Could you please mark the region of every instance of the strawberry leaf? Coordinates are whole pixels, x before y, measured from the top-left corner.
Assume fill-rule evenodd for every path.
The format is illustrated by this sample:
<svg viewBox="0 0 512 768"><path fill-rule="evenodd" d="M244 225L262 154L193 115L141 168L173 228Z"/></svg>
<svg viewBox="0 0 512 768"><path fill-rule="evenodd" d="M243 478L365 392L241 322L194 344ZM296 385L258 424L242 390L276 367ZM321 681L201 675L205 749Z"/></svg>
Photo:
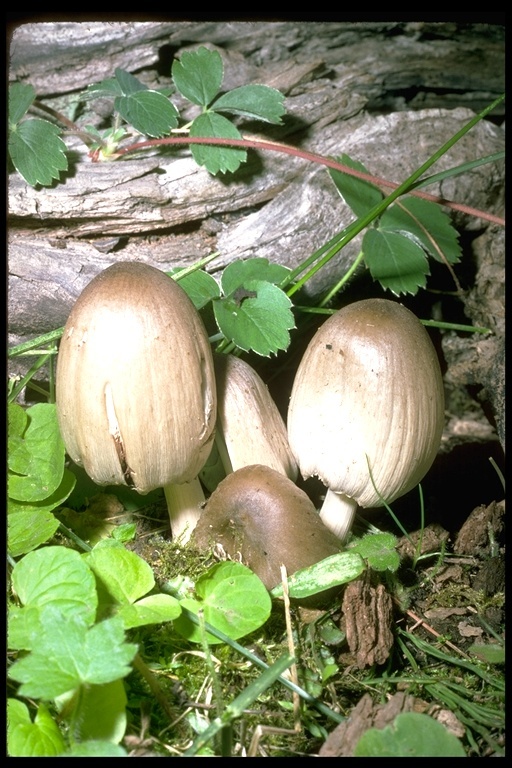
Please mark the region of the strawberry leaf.
<svg viewBox="0 0 512 768"><path fill-rule="evenodd" d="M121 116L138 131L142 134L156 138L169 135L172 129L177 127L179 113L166 96L159 92L151 90L140 90L129 95L116 98L114 104Z"/></svg>
<svg viewBox="0 0 512 768"><path fill-rule="evenodd" d="M14 127L9 136L8 149L13 165L30 186L42 185L48 186L59 177L60 172L68 169L68 162L65 152L66 146L59 135L60 131L58 127L45 120L34 118L22 122Z"/></svg>
<svg viewBox="0 0 512 768"><path fill-rule="evenodd" d="M230 297L213 302L215 317L219 327L224 336L245 351L252 350L261 356L269 356L287 348L290 341L289 330L295 327L294 317L291 308L291 301L281 289L271 283L261 280L246 280L241 287L241 298Z"/></svg>
<svg viewBox="0 0 512 768"><path fill-rule="evenodd" d="M378 188L369 182L362 180L343 172L333 169L329 169L330 175L340 195L358 217L364 216L376 205L383 199L383 194ZM348 155L344 154L336 160L354 170L369 174L369 172L362 163L351 159Z"/></svg>
<svg viewBox="0 0 512 768"><path fill-rule="evenodd" d="M226 146L212 146L193 144L191 148L193 157L198 164L206 167L209 172L214 175L219 172L223 173L236 171L241 163L245 162L247 154L245 150ZM228 120L222 116L213 112L209 112L201 115L194 120L190 130L190 137L211 137L240 139L241 135L234 125Z"/></svg>
<svg viewBox="0 0 512 768"><path fill-rule="evenodd" d="M406 197L393 205L385 211L380 220L380 229L394 231L407 231L414 235L429 255L438 261L453 264L459 262L461 255L461 249L458 239L459 235L451 223L449 216L443 212L437 204L414 197Z"/></svg>
<svg viewBox="0 0 512 768"><path fill-rule="evenodd" d="M217 111L224 111L267 122L277 124L282 122L281 118L285 111L283 104L284 97L278 90L264 85L255 84L236 88L222 95L211 105L211 109Z"/></svg>
<svg viewBox="0 0 512 768"><path fill-rule="evenodd" d="M426 277L429 273L428 261L422 247L404 234L383 230L370 229L364 235L362 248L365 261L374 279L379 281L384 288L388 289L397 296L403 293L408 293L415 295L420 287L424 288L426 284Z"/></svg>
<svg viewBox="0 0 512 768"><path fill-rule="evenodd" d="M172 69L172 76L175 86L182 95L195 104L205 107L211 102L218 92L222 83L224 71L222 58L218 52L202 47L195 51L182 53L180 59L173 62Z"/></svg>
<svg viewBox="0 0 512 768"><path fill-rule="evenodd" d="M9 89L8 119L11 131L24 115L25 115L35 98L35 89L30 85L19 83L14 83Z"/></svg>

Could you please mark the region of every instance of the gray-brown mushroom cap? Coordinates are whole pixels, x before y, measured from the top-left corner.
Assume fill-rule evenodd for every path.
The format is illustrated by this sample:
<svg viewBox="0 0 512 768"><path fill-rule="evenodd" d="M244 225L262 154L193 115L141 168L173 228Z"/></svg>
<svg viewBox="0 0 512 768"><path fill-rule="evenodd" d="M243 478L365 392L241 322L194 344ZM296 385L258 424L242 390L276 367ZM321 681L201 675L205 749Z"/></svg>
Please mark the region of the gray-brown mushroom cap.
<svg viewBox="0 0 512 768"><path fill-rule="evenodd" d="M141 493L173 483L185 483L196 477L211 451L216 415L216 392L212 355L204 325L192 302L178 284L158 269L142 263L120 262L106 269L93 279L78 298L67 321L60 346L57 365L56 400L60 428L68 454L99 484L129 484Z"/></svg>
<svg viewBox="0 0 512 768"><path fill-rule="evenodd" d="M210 549L218 543L231 558L239 557L259 576L269 590L281 582L280 564L285 565L289 575L340 551L340 542L324 525L308 496L283 474L266 466L252 465L240 469L228 475L211 495L192 534L192 541L199 549Z"/></svg>
<svg viewBox="0 0 512 768"><path fill-rule="evenodd" d="M320 515L331 531L336 529L336 504L333 494L348 502L347 508L380 506L385 501L390 502L406 493L419 483L431 466L439 448L444 422L444 399L443 382L436 351L425 329L417 317L401 304L385 299L368 299L348 305L329 318L319 329L308 346L297 371L292 390L288 414L289 443L304 478L317 475L329 489ZM342 538L347 532L343 523L338 534Z"/></svg>

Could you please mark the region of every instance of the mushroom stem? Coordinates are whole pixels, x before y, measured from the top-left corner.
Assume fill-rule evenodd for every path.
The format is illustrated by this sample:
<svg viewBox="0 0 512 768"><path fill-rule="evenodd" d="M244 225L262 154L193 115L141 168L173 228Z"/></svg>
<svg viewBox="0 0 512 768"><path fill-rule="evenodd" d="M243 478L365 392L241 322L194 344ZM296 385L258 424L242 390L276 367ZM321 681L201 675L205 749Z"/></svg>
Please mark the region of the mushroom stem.
<svg viewBox="0 0 512 768"><path fill-rule="evenodd" d="M171 483L164 486L164 492L167 504L173 541L179 539L181 544L186 544L199 519L205 499L204 492L198 477L189 482L180 484Z"/></svg>
<svg viewBox="0 0 512 768"><path fill-rule="evenodd" d="M337 493L328 488L324 501L320 510L320 517L326 527L333 533L343 542L351 529L358 505L355 500L341 493Z"/></svg>

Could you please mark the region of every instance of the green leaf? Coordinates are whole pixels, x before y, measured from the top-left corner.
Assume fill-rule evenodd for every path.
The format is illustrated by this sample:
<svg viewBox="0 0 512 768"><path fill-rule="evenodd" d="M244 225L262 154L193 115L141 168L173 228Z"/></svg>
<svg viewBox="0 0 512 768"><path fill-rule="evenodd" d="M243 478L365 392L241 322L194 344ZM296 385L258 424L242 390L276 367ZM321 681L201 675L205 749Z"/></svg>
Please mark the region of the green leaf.
<svg viewBox="0 0 512 768"><path fill-rule="evenodd" d="M213 302L215 318L223 335L245 351L252 350L261 356L269 356L287 348L290 342L289 330L295 327L294 317L291 310L292 302L284 292L274 284L260 280L246 280L241 287L239 294L240 298L226 298Z"/></svg>
<svg viewBox="0 0 512 768"><path fill-rule="evenodd" d="M149 88L145 85L129 72L120 68L115 68L115 77L120 87L122 93L127 96L146 90Z"/></svg>
<svg viewBox="0 0 512 768"><path fill-rule="evenodd" d="M241 163L245 162L247 155L246 150L227 146L211 146L196 144L191 144L191 152L196 162L200 165L205 166L210 173L214 175L220 172L224 173L237 171ZM190 137L221 138L229 138L240 139L241 135L235 126L223 116L212 112L200 115L193 121L190 131Z"/></svg>
<svg viewBox="0 0 512 768"><path fill-rule="evenodd" d="M95 740L74 744L71 748L61 755L63 757L128 757L126 750L119 745L108 742Z"/></svg>
<svg viewBox="0 0 512 768"><path fill-rule="evenodd" d="M387 570L394 572L397 570L400 564L400 557L396 549L397 541L396 537L389 533L380 533L376 534L369 534L350 545L350 552L356 552L367 561L369 566L374 570L381 572Z"/></svg>
<svg viewBox="0 0 512 768"><path fill-rule="evenodd" d="M360 555L352 552L340 552L306 568L301 569L288 577L288 589L290 597L296 599L303 599L340 585L347 583L355 579L365 571L365 565ZM280 598L283 594L283 586L279 584L270 591L273 598Z"/></svg>
<svg viewBox="0 0 512 768"><path fill-rule="evenodd" d="M131 605L122 605L115 614L122 619L125 629L128 629L149 624L156 624L175 620L181 613L181 608L177 599L169 595L163 594L156 594L144 598Z"/></svg>
<svg viewBox="0 0 512 768"><path fill-rule="evenodd" d="M224 111L275 124L281 124L281 118L286 112L283 104L284 96L278 90L265 85L253 84L236 88L222 95L211 105L211 109L217 111Z"/></svg>
<svg viewBox="0 0 512 768"><path fill-rule="evenodd" d="M354 752L354 757L467 757L460 740L452 734L438 721L427 715L412 712L399 714L390 726L382 729L371 728L364 733L356 745Z"/></svg>
<svg viewBox="0 0 512 768"><path fill-rule="evenodd" d="M56 702L60 711L72 713L72 717L74 729L74 739L81 742L95 740L102 740L117 744L121 741L125 734L127 721L126 710L127 699L123 680L119 679L101 685L90 685L82 687L78 696L76 690L59 697Z"/></svg>
<svg viewBox="0 0 512 768"><path fill-rule="evenodd" d="M19 501L28 502L41 501L49 498L61 484L64 472L65 450L58 424L55 404L39 403L26 410L29 421L22 438L15 434L10 437L8 464L9 470L8 485L8 496Z"/></svg>
<svg viewBox="0 0 512 768"><path fill-rule="evenodd" d="M13 165L30 186L40 185L47 186L51 185L54 179L59 178L60 172L68 169L68 162L65 152L67 147L60 137L60 131L58 127L45 120L36 118L22 121L9 133L8 148Z"/></svg>
<svg viewBox="0 0 512 768"><path fill-rule="evenodd" d="M182 95L195 104L205 107L210 103L218 92L223 81L224 71L222 58L217 51L211 51L205 47L201 47L191 52L185 51L181 54L180 59L173 62L172 69L172 76L175 86Z"/></svg>
<svg viewBox="0 0 512 768"><path fill-rule="evenodd" d="M113 98L121 95L124 93L118 79L114 78L110 78L89 86L82 95L83 100L88 100L98 98Z"/></svg>
<svg viewBox="0 0 512 768"><path fill-rule="evenodd" d="M30 503L21 502L8 498L7 504L8 542L9 552L12 557L18 557L33 550L41 544L49 540L58 528L59 522L51 512L61 505L70 495L75 485L76 478L68 469L64 469L64 473L60 485L51 496L43 500Z"/></svg>
<svg viewBox="0 0 512 768"><path fill-rule="evenodd" d="M271 600L269 594L260 579L248 568L240 563L227 561L214 566L196 582L196 599L185 598L180 602L184 607L197 614L202 610L205 621L217 628L233 639L237 639L257 629L267 621L271 611ZM201 642L201 630L188 618L183 614L173 623L177 632L192 642ZM222 642L207 633L207 641L212 644Z"/></svg>
<svg viewBox="0 0 512 768"><path fill-rule="evenodd" d="M249 280L259 280L268 282L277 285L288 276L291 270L287 267L276 263L270 263L268 259L260 257L250 258L250 259L234 261L223 270L221 281L222 289L226 297L230 297L234 293Z"/></svg>
<svg viewBox="0 0 512 768"><path fill-rule="evenodd" d="M8 119L9 123L9 128L12 130L22 117L24 116L36 97L35 89L30 84L15 83L9 87Z"/></svg>
<svg viewBox="0 0 512 768"><path fill-rule="evenodd" d="M429 255L438 261L442 262L446 261L451 264L459 262L461 255L461 250L458 233L452 225L449 216L435 203L415 197L406 197L388 208L381 217L379 225L380 230L391 230L415 237Z"/></svg>
<svg viewBox="0 0 512 768"><path fill-rule="evenodd" d="M14 591L24 606L45 607L49 605L55 605L64 616L80 614L85 621L90 622L94 620L97 602L94 576L78 552L62 546L50 546L25 555L14 567L12 573L12 583Z"/></svg>
<svg viewBox="0 0 512 768"><path fill-rule="evenodd" d="M157 138L169 135L172 129L177 127L179 113L169 99L161 93L153 90L140 90L129 95L117 97L115 101L115 107L122 117L138 131L145 135Z"/></svg>
<svg viewBox="0 0 512 768"><path fill-rule="evenodd" d="M430 273L427 259L423 248L408 237L396 232L377 229L369 229L364 235L362 248L365 261L374 279L379 281L382 286L398 296L403 293L417 294L418 288L424 288L426 284L426 276Z"/></svg>
<svg viewBox="0 0 512 768"><path fill-rule="evenodd" d="M84 558L104 588L114 601L122 605L131 603L149 592L155 585L153 572L149 564L134 552L128 550L118 541L111 539L107 539L99 542Z"/></svg>
<svg viewBox="0 0 512 768"><path fill-rule="evenodd" d="M166 274L176 279L192 301L197 310L201 309L214 299L220 297L220 287L214 277L203 270L198 270L179 279L179 274L184 268L174 268Z"/></svg>
<svg viewBox="0 0 512 768"><path fill-rule="evenodd" d="M329 173L340 195L354 212L358 218L364 216L384 198L383 194L375 185L335 169L329 169ZM369 172L362 163L351 159L348 155L344 154L335 159L339 162L354 170L360 171L368 174Z"/></svg>
<svg viewBox="0 0 512 768"><path fill-rule="evenodd" d="M49 700L85 684L104 684L125 676L131 671L131 663L137 651L137 646L124 642L124 629L121 619L114 617L88 627L79 616L65 616L53 606L47 606L41 614L41 625L37 643L28 655L17 660L9 669L9 677L21 683L19 695Z"/></svg>
<svg viewBox="0 0 512 768"><path fill-rule="evenodd" d="M497 643L475 643L468 648L468 652L479 658L487 664L505 664L505 649L504 645Z"/></svg>
<svg viewBox="0 0 512 768"><path fill-rule="evenodd" d="M58 528L59 522L52 512L46 509L36 511L32 508L27 508L17 511L12 508L16 503L8 499L8 521L7 537L9 554L13 557L18 557L32 551L52 537Z"/></svg>
<svg viewBox="0 0 512 768"><path fill-rule="evenodd" d="M7 711L8 724L7 729L7 751L9 757L52 757L60 755L65 750L65 743L58 727L43 704L39 705L34 721L32 723L28 707L22 702L15 699L9 699Z"/></svg>

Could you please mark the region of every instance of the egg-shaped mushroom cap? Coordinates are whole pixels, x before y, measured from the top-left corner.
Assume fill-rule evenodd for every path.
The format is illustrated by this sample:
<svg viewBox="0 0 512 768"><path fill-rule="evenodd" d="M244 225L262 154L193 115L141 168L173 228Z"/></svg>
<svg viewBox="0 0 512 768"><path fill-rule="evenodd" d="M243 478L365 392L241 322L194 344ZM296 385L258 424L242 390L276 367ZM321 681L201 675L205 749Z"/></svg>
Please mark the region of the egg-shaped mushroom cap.
<svg viewBox="0 0 512 768"><path fill-rule="evenodd" d="M61 432L68 454L98 484L129 484L141 493L172 483L184 483L193 479L205 463L212 445L216 415L216 392L212 353L204 325L194 306L182 288L162 271L143 263L119 262L104 270L91 281L76 301L65 326L58 354L56 384L56 405Z"/></svg>
<svg viewBox="0 0 512 768"><path fill-rule="evenodd" d="M288 436L285 423L266 385L259 375L247 362L233 355L215 354L214 361L217 389L217 428L222 434L233 470L252 464L264 464L279 471L295 481L298 475L298 468L288 443Z"/></svg>
<svg viewBox="0 0 512 768"><path fill-rule="evenodd" d="M368 299L348 305L331 316L319 329L308 346L298 368L292 389L288 415L289 442L303 477L317 476L333 491L353 499L362 507L381 506L380 494L388 503L404 494L420 482L432 464L439 448L444 422L444 390L438 357L428 334L418 318L401 304L387 299Z"/></svg>
<svg viewBox="0 0 512 768"><path fill-rule="evenodd" d="M309 497L282 473L267 466L251 465L237 470L226 477L211 495L192 534L191 540L200 549L208 549L220 544L230 558L241 557L242 561L258 575L269 590L281 582L281 564L285 565L289 575L340 551L340 541L324 525Z"/></svg>

